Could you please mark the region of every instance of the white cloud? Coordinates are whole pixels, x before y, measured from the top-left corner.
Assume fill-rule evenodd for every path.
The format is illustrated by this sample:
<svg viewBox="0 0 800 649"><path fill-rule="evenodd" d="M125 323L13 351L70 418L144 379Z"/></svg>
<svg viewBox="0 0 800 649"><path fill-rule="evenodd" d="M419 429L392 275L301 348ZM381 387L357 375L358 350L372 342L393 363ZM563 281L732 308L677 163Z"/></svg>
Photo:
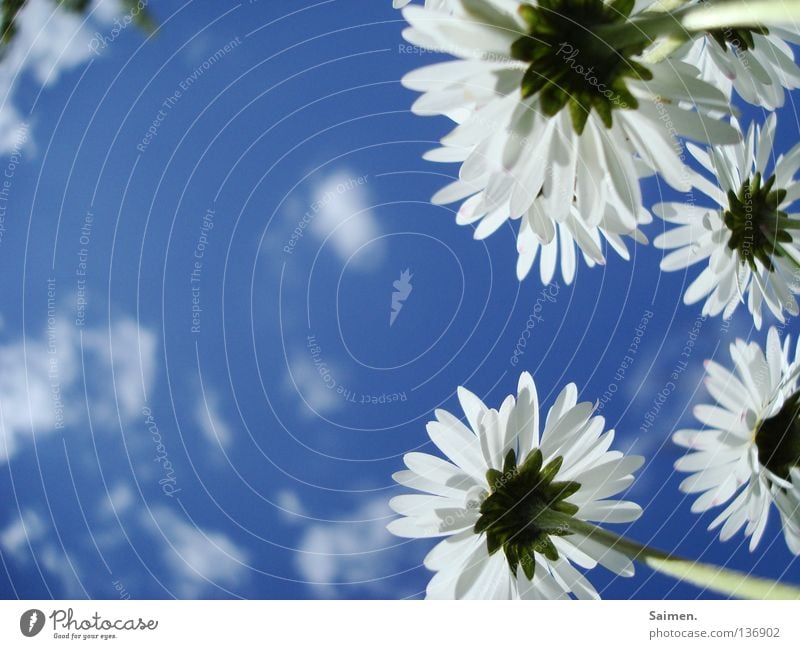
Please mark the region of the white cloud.
<svg viewBox="0 0 800 649"><path fill-rule="evenodd" d="M17 109L13 106L9 104L9 99L3 96L4 91L8 93L3 83L2 73L0 75L0 102L5 101L0 107L0 153L9 153L17 156L25 147L30 140L28 135L29 127ZM2 65L2 61L0 61L0 68Z"/></svg>
<svg viewBox="0 0 800 649"><path fill-rule="evenodd" d="M120 516L129 510L136 500L132 489L127 485L120 483L112 487L109 491L106 499L102 500L99 510L108 516Z"/></svg>
<svg viewBox="0 0 800 649"><path fill-rule="evenodd" d="M46 525L38 515L31 510L24 510L19 519L13 521L4 529L0 533L0 548L7 554L12 556L19 561L24 561L27 555L26 551L29 545L41 539L46 530Z"/></svg>
<svg viewBox="0 0 800 649"><path fill-rule="evenodd" d="M59 322L51 332L51 337L21 339L10 344L0 347L0 462L8 460L22 443L29 441L33 434L48 434L54 432L57 426L63 426L63 409L66 402L64 390L75 382L76 376L75 349L71 339L63 345L54 342L72 338L69 327L63 322Z"/></svg>
<svg viewBox="0 0 800 649"><path fill-rule="evenodd" d="M163 507L155 507L150 511L158 526L154 527L149 514L142 513L143 523L149 530L157 543L163 547L162 556L168 570L173 578L171 586L179 597L191 599L209 595L220 595L219 588L234 588L246 577L248 554L222 533L205 531L180 518L173 512Z"/></svg>
<svg viewBox="0 0 800 649"><path fill-rule="evenodd" d="M157 340L153 332L124 317L107 329L88 329L84 331L83 358L81 362L80 333L64 319L57 319L53 328L40 337L29 336L0 347L0 463L9 459L22 446L65 427L83 425L86 419L86 404L81 369L85 367L87 384L86 390L94 422L102 427L116 424L120 420L129 421L139 416L144 400L144 391L151 387L155 379Z"/></svg>
<svg viewBox="0 0 800 649"><path fill-rule="evenodd" d="M37 550L37 558L49 573L57 577L61 584L63 590L59 594L63 599L87 599L87 593L81 582L78 564L71 554L58 547L55 543L49 542Z"/></svg>
<svg viewBox="0 0 800 649"><path fill-rule="evenodd" d="M376 220L370 209L370 200L368 186L369 178L341 170L328 178L315 189L310 212L312 216L310 231L321 240L327 239L342 260L347 261L358 267L370 267L380 258L383 247L381 240L373 241L382 235ZM358 250L358 255L351 258Z"/></svg>
<svg viewBox="0 0 800 649"><path fill-rule="evenodd" d="M159 566L150 566L171 594L184 599L223 596L221 589L235 589L247 578L249 554L221 532L196 527L163 505L151 507L137 503L134 489L120 481L111 487L109 494L98 498L94 507L87 508L92 538L109 564L115 566L115 575L135 594L137 585L144 586L142 570L126 559L132 543L142 548L155 548ZM60 585L54 592L55 597L82 598L87 596L85 590L104 589L108 586L104 571L98 569L98 565L83 553L90 548L91 540L84 535L75 536L63 529L59 538L50 524L34 511L26 508L19 517L0 530L0 553L20 563L27 563L34 557L47 579Z"/></svg>
<svg viewBox="0 0 800 649"><path fill-rule="evenodd" d="M103 26L111 23L120 12L120 4L115 0L94 0L92 11L84 22L84 16L58 8L57 4L51 0L29 0L16 19L17 32L0 63L0 153L12 152L19 144L18 130L26 123L13 103L14 91L23 76L30 74L38 84L45 87L56 82L65 71L74 68L90 59L93 55L89 45L95 30L103 31ZM30 146L33 140L29 137L25 145Z"/></svg>
<svg viewBox="0 0 800 649"><path fill-rule="evenodd" d="M220 401L218 396L214 391L206 389L203 395L196 403L194 414L195 420L200 429L213 448L221 447L227 449L233 441L233 434L220 412Z"/></svg>
<svg viewBox="0 0 800 649"><path fill-rule="evenodd" d="M295 395L299 394L305 402L301 407L302 412L309 417L313 417L315 412L330 412L339 408L343 402L336 392L336 386L329 378L327 383L320 373L320 369L308 355L306 349L300 349L289 364L289 374L287 378L287 389L291 390ZM326 364L323 371L331 372L328 376L333 376L330 368ZM334 377L334 381L340 380Z"/></svg>
<svg viewBox="0 0 800 649"><path fill-rule="evenodd" d="M57 596L70 599L85 598L86 593L79 580L77 564L73 556L65 551L50 533L52 528L34 511L27 509L21 512L20 518L14 520L0 532L0 550L20 563L27 563L33 558L46 575L54 577L62 586Z"/></svg>
<svg viewBox="0 0 800 649"><path fill-rule="evenodd" d="M305 508L299 496L293 491L288 489L279 491L275 499L275 505L279 508L278 513L285 520L290 523L297 523L302 522L304 518L308 516Z"/></svg>
<svg viewBox="0 0 800 649"><path fill-rule="evenodd" d="M309 525L303 535L295 559L296 568L317 596L324 597L336 597L338 589L335 584L355 584L373 593L381 594L387 590L383 580L397 568L397 553L388 549L398 541L386 529L386 524L393 516L384 497L379 497L366 503L349 517L353 522L330 523L322 522Z"/></svg>
<svg viewBox="0 0 800 649"><path fill-rule="evenodd" d="M105 421L110 423L117 420L116 405L119 404L120 413L125 419L137 416L145 402L145 391L154 383L156 364L157 340L155 334L150 330L137 324L133 319L125 318L114 323L109 330L100 328L87 330L84 336L84 348L93 358L96 366L108 372L113 369L113 376L108 375L108 381L104 381L95 386L95 390L100 392L93 401L96 408L105 406L112 411L103 413Z"/></svg>

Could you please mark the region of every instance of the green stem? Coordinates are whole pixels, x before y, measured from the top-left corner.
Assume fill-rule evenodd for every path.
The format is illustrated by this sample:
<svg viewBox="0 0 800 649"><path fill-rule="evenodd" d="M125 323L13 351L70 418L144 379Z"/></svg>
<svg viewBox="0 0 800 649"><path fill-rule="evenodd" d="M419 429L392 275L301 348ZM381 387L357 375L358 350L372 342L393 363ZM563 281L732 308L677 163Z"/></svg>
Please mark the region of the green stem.
<svg viewBox="0 0 800 649"><path fill-rule="evenodd" d="M778 228L784 230L796 230L800 229L800 219L795 219L787 217L777 217L775 220Z"/></svg>
<svg viewBox="0 0 800 649"><path fill-rule="evenodd" d="M758 26L793 27L800 21L800 0L712 0L699 5L688 6L680 5L670 10L646 11L627 21L597 28L596 35L606 42L613 43L617 49L644 42L652 44L661 39L668 39L675 46L709 30Z"/></svg>
<svg viewBox="0 0 800 649"><path fill-rule="evenodd" d="M775 249L780 252L781 252L784 259L786 259L789 263L795 270L800 271L800 264L795 258L795 257L788 252L781 243L775 243Z"/></svg>
<svg viewBox="0 0 800 649"><path fill-rule="evenodd" d="M566 518L560 522L573 532L595 540L623 554L631 559L643 563L656 571L681 581L726 595L744 599L771 600L800 600L800 588L767 579L756 577L737 571L709 564L688 560L639 543L616 534L587 522L571 518L568 522Z"/></svg>
<svg viewBox="0 0 800 649"><path fill-rule="evenodd" d="M687 31L698 32L724 28L761 26L790 27L795 26L800 19L800 0L720 0L716 2L707 2L702 5L691 7L685 10L682 19L683 26Z"/></svg>
<svg viewBox="0 0 800 649"><path fill-rule="evenodd" d="M647 12L621 23L616 23L605 26L601 26L596 29L596 36L604 42L612 43L615 49L619 49L644 42L651 44L660 38L669 37L677 37L682 41L689 40L690 34L682 26L679 16L682 10L678 10L674 12Z"/></svg>

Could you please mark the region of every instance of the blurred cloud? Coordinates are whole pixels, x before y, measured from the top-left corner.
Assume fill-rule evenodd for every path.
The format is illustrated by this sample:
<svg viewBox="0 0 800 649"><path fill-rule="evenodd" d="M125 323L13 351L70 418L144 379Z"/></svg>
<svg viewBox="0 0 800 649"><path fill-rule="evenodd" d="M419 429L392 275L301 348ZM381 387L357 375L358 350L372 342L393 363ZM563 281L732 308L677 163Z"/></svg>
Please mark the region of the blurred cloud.
<svg viewBox="0 0 800 649"><path fill-rule="evenodd" d="M150 329L143 327L131 318L123 318L107 329L88 329L84 335L84 350L92 356L95 368L111 374L111 381L100 381L91 387L95 393L95 398L90 400L93 404L93 415L101 418L104 423L110 424L118 420L118 413L124 419L138 416L145 401L145 392L154 384L156 365L157 339L155 335Z"/></svg>
<svg viewBox="0 0 800 649"><path fill-rule="evenodd" d="M103 496L94 507L85 507L93 542L108 563L115 566L115 575L135 593L146 586L147 578L139 564L128 562L130 544L156 552L156 562L147 561L169 594L187 599L221 596L220 589L234 588L243 583L247 573L248 554L225 534L196 527L178 513L162 505L153 506L137 505L134 490L128 485L120 482L112 486L107 497ZM60 587L54 591L57 597L86 598L86 589L108 588L108 579L95 560L89 560L83 553L90 541L88 537L72 538L61 529L61 537L70 539L64 547L55 531L38 513L26 508L0 531L0 553L24 565L35 558L46 582L54 581Z"/></svg>
<svg viewBox="0 0 800 649"><path fill-rule="evenodd" d="M50 541L43 544L36 552L37 558L48 572L60 581L62 590L59 594L63 599L86 599L88 595L82 583L78 564L72 555L57 546L55 542Z"/></svg>
<svg viewBox="0 0 800 649"><path fill-rule="evenodd" d="M70 599L85 598L86 593L81 583L74 557L65 551L56 536L51 534L52 528L34 510L26 509L21 512L20 517L12 522L0 532L0 548L3 554L13 557L18 563L25 564L34 560L45 576L54 577L60 585L59 596Z"/></svg>
<svg viewBox="0 0 800 649"><path fill-rule="evenodd" d="M313 360L308 357L306 349L301 349L295 354L290 362L289 371L287 378L287 389L291 391L296 399L298 391L306 404L300 404L300 412L309 417L314 417L316 412L330 412L339 408L342 404L341 399L337 397L335 384L325 382ZM326 372L331 369L325 365Z"/></svg>
<svg viewBox="0 0 800 649"><path fill-rule="evenodd" d="M310 231L320 240L328 240L342 261L348 261L357 268L370 268L381 258L383 250L382 240L377 240L368 246L364 246L381 236L381 232L376 220L370 209L369 176L351 173L343 169L326 179L314 189L311 208L308 214L311 218ZM357 252L356 256L350 259Z"/></svg>
<svg viewBox="0 0 800 649"><path fill-rule="evenodd" d="M371 593L389 595L391 591L384 579L398 568L398 552L389 550L397 541L386 529L386 524L393 516L385 497L379 497L367 502L348 518L354 522L331 523L323 522L307 525L299 545L295 560L296 568L316 596L330 598L347 595L340 591L344 585L355 585Z"/></svg>
<svg viewBox="0 0 800 649"><path fill-rule="evenodd" d="M278 514L285 520L290 523L301 523L308 515L304 506L299 496L293 490L285 489L278 493L275 500L275 504L280 508Z"/></svg>
<svg viewBox="0 0 800 649"><path fill-rule="evenodd" d="M63 403L63 388L74 384L76 376L75 349L71 342L67 345L50 347L47 338L23 339L0 347L0 462L7 461L16 451L20 443L27 442L33 433L46 434L54 432L57 426L63 426L57 400ZM64 321L59 321L51 332L54 340L71 337L71 331Z"/></svg>
<svg viewBox="0 0 800 649"><path fill-rule="evenodd" d="M155 333L126 317L106 329L86 329L83 333L83 354L81 354L81 334L63 318L55 319L42 337L27 336L0 347L0 462L8 461L21 446L37 438L70 427L82 425L86 421L87 399L95 425L109 427L138 416L145 399L145 391L154 384L157 343ZM84 391L82 375L85 370L87 384Z"/></svg>
<svg viewBox="0 0 800 649"><path fill-rule="evenodd" d="M41 539L46 531L46 525L38 515L30 509L22 511L19 519L13 521L5 528L0 531L0 547L4 554L10 555L19 561L24 561L28 555L27 550L29 545Z"/></svg>
<svg viewBox="0 0 800 649"><path fill-rule="evenodd" d="M122 484L117 484L109 490L107 499L102 502L99 509L102 513L111 516L115 515L120 516L126 512L135 503L135 497L133 491L129 486Z"/></svg>
<svg viewBox="0 0 800 649"><path fill-rule="evenodd" d="M233 434L220 412L221 404L219 397L214 391L206 389L201 398L196 402L194 414L195 421L207 440L214 448L221 447L225 450L229 448L233 439Z"/></svg>
<svg viewBox="0 0 800 649"><path fill-rule="evenodd" d="M31 75L40 86L46 87L56 82L64 72L86 62L94 55L89 46L96 30L102 31L104 26L110 24L121 12L121 6L117 0L95 0L86 16L64 10L51 0L29 0L19 13L16 22L17 32L0 63L0 153L12 153L20 144L19 130L27 130L27 125L13 102L15 88L21 76ZM27 138L24 146L30 146L33 139Z"/></svg>
<svg viewBox="0 0 800 649"><path fill-rule="evenodd" d="M237 586L246 575L248 554L222 533L206 531L192 525L165 507L153 507L151 513L158 527L153 526L150 514L142 513L143 523L150 531L156 543L163 546L162 556L168 572L173 576L172 586L179 598L199 598L205 595L219 595L218 588L231 588Z"/></svg>

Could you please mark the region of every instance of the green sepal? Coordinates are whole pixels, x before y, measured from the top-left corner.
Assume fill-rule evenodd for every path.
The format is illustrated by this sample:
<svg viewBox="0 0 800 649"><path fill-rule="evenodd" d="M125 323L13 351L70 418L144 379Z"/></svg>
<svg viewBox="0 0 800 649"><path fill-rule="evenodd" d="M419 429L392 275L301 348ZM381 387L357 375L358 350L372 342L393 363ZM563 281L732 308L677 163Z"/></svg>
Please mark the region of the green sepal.
<svg viewBox="0 0 800 649"><path fill-rule="evenodd" d="M621 14L629 17L635 5L635 0L615 0L608 5Z"/></svg>
<svg viewBox="0 0 800 649"><path fill-rule="evenodd" d="M540 484L549 484L555 478L563 463L563 457L559 456L549 462L540 472Z"/></svg>
<svg viewBox="0 0 800 649"><path fill-rule="evenodd" d="M582 134L589 116L589 110L585 108L578 102L573 100L569 102L568 106L572 124L575 131L578 135Z"/></svg>
<svg viewBox="0 0 800 649"><path fill-rule="evenodd" d="M540 449L536 448L528 454L528 456L520 467L520 472L529 473L539 473L543 464L543 456Z"/></svg>
<svg viewBox="0 0 800 649"><path fill-rule="evenodd" d="M497 469L491 468L486 471L486 479L489 486L491 490L495 491L497 489L497 485L501 485L503 482L503 473Z"/></svg>

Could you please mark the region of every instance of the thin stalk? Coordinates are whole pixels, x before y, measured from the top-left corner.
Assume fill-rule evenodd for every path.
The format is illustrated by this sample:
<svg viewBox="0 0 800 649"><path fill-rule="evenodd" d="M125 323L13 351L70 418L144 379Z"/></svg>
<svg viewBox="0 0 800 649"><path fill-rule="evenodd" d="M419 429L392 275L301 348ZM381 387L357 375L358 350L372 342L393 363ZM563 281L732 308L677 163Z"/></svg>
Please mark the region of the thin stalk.
<svg viewBox="0 0 800 649"><path fill-rule="evenodd" d="M696 6L686 9L682 18L683 27L689 31L704 31L716 29L735 27L750 27L758 25L768 27L795 26L800 19L800 0L720 0L716 2L707 2L700 6Z"/></svg>
<svg viewBox="0 0 800 649"><path fill-rule="evenodd" d="M612 43L618 50L644 41L651 44L661 38L669 37L677 39L682 42L687 40L692 36L681 24L680 16L684 10L679 10L672 12L645 12L636 17L620 23L597 27L596 36L604 42Z"/></svg>
<svg viewBox="0 0 800 649"><path fill-rule="evenodd" d="M800 600L800 588L771 580L752 576L735 570L689 560L639 543L589 523L564 515L560 523L574 533L593 539L658 572L687 583L723 594L744 599L773 600Z"/></svg>
<svg viewBox="0 0 800 649"><path fill-rule="evenodd" d="M789 27L796 26L800 20L800 0L712 0L697 6L680 5L669 11L646 11L625 22L597 28L597 36L619 48L645 41L651 44L662 38L669 39L673 46L678 43L684 42L701 33L716 29L760 26Z"/></svg>

